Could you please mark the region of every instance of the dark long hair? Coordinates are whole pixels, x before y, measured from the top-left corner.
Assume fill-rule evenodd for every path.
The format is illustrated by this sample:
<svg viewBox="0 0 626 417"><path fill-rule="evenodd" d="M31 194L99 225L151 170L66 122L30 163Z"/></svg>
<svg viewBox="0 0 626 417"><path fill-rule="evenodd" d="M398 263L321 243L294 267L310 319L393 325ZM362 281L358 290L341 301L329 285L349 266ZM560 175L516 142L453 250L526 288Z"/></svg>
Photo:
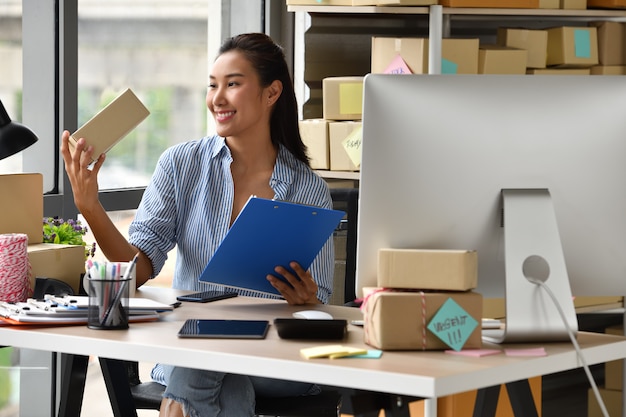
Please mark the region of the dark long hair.
<svg viewBox="0 0 626 417"><path fill-rule="evenodd" d="M240 51L248 60L257 73L262 87L267 87L275 80L281 81L283 87L282 92L274 107L270 121L270 132L272 143L276 146L282 144L298 159L310 166L307 152L299 131L297 104L292 80L290 76L283 49L268 36L262 33L248 33L239 35L226 39L220 48L218 56L233 50Z"/></svg>

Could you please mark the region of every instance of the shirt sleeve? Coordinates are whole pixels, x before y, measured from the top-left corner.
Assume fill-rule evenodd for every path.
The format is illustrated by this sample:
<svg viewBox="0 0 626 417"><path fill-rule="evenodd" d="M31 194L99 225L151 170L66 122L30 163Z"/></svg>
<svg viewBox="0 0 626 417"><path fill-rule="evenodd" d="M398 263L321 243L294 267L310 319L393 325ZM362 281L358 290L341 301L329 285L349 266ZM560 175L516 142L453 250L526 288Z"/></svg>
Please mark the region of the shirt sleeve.
<svg viewBox="0 0 626 417"><path fill-rule="evenodd" d="M138 248L150 258L153 269L151 278L155 277L161 271L167 258L167 254L175 245L177 211L176 206L174 175L171 169L170 152L166 151L159 159L151 180L144 193L136 214L129 228L129 242Z"/></svg>

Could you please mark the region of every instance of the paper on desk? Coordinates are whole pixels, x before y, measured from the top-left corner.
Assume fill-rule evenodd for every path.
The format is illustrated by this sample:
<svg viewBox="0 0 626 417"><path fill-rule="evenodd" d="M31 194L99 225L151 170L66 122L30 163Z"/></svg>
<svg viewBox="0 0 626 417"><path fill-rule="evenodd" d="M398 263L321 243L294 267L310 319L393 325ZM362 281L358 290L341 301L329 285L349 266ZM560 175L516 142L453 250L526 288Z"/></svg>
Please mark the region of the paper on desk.
<svg viewBox="0 0 626 417"><path fill-rule="evenodd" d="M445 353L450 354L462 356L478 357L499 354L503 351L495 349L467 349L465 350L456 351L454 350L446 350Z"/></svg>
<svg viewBox="0 0 626 417"><path fill-rule="evenodd" d="M515 356L519 357L526 356L547 356L547 354L544 347L538 347L540 348L517 349L505 349L506 356Z"/></svg>

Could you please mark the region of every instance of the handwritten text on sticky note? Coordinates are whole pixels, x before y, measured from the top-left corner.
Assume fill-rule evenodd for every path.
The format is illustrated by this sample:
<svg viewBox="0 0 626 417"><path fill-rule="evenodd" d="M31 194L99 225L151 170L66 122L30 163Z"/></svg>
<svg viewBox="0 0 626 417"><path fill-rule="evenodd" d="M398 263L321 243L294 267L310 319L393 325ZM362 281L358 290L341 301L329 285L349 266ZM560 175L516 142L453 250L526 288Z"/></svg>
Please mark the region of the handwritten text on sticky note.
<svg viewBox="0 0 626 417"><path fill-rule="evenodd" d="M359 167L361 162L362 131L362 125L352 131L342 142L342 145L351 160L356 167Z"/></svg>
<svg viewBox="0 0 626 417"><path fill-rule="evenodd" d="M454 350L460 350L477 326L478 322L457 303L452 298L448 298L433 317L427 327L435 335Z"/></svg>
<svg viewBox="0 0 626 417"><path fill-rule="evenodd" d="M386 74L411 74L412 72L400 54L397 54L395 57L387 67L384 72Z"/></svg>

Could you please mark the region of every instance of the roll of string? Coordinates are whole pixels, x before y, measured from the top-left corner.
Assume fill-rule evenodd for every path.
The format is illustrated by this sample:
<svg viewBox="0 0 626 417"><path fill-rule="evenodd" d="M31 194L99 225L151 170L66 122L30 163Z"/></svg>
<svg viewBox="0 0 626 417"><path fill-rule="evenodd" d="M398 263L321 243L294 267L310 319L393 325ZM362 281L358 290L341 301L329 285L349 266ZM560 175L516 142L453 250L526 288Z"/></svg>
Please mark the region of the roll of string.
<svg viewBox="0 0 626 417"><path fill-rule="evenodd" d="M28 238L26 234L14 233L16 234L0 234L0 301L11 302L21 302L26 301L31 294L30 277L31 273L31 269L28 257Z"/></svg>

